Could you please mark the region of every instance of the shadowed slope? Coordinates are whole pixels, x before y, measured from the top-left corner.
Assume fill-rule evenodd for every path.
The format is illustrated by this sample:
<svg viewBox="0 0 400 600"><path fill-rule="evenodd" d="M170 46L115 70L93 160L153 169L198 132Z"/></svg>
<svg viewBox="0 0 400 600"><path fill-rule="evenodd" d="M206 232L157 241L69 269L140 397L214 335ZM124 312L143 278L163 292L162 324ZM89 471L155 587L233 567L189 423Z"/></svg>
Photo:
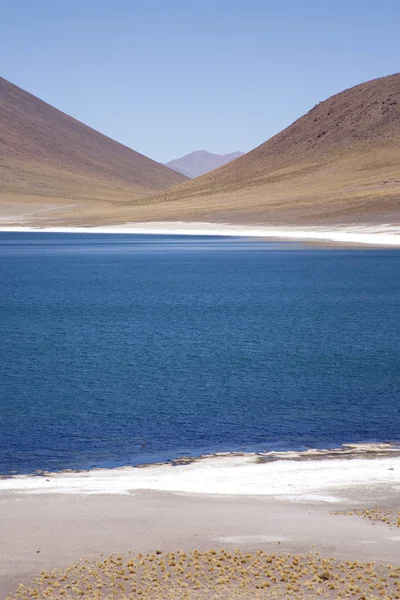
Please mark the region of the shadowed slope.
<svg viewBox="0 0 400 600"><path fill-rule="evenodd" d="M400 73L358 85L320 103L289 127L254 150L217 170L158 195L158 212L166 218L199 217L213 220L303 223L374 221L387 222L399 219L400 207ZM148 207L142 216L154 216L155 211Z"/></svg>
<svg viewBox="0 0 400 600"><path fill-rule="evenodd" d="M110 199L117 201L142 195L161 190L185 181L185 177L109 138L56 109L0 77L0 193L3 200L26 201L29 197L73 200Z"/></svg>

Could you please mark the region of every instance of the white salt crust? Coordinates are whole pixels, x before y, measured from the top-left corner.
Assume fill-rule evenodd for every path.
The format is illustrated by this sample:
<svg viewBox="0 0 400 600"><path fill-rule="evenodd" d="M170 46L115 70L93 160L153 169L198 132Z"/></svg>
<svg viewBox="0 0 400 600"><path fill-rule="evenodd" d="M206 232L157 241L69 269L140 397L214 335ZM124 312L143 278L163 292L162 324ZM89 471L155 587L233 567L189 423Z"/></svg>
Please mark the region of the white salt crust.
<svg viewBox="0 0 400 600"><path fill-rule="evenodd" d="M129 233L140 234L151 234L229 236L240 237L271 238L289 240L318 241L332 242L345 244L349 243L396 247L400 245L400 225L389 224L381 225L371 225L361 224L350 226L330 226L322 227L312 226L299 228L295 227L271 226L263 224L255 225L245 225L219 224L204 222L148 222L144 223L128 223L119 225L84 227L39 227L7 226L0 227L0 231L7 231L24 232L35 231L59 233L96 233L125 234Z"/></svg>
<svg viewBox="0 0 400 600"><path fill-rule="evenodd" d="M354 495L354 489L383 490L400 491L400 456L369 458L302 460L277 460L273 462L258 463L256 454L205 457L187 465L174 466L167 464L147 466L143 468L129 467L114 469L100 469L82 472L66 472L36 476L23 475L0 479L0 493L45 494L129 494L143 490L195 494L230 495L257 495L298 501L339 502L346 500L346 489Z"/></svg>

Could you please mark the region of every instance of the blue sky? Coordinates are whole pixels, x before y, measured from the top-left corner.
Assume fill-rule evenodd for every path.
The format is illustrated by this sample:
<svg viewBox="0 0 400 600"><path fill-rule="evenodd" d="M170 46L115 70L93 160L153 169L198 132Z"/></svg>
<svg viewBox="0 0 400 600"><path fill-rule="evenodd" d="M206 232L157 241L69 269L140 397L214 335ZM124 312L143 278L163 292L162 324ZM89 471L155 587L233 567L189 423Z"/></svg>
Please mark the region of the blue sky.
<svg viewBox="0 0 400 600"><path fill-rule="evenodd" d="M248 151L281 130L322 100L337 92L366 80L400 71L400 2L395 0L65 0L0 0L0 75L87 124L154 159L164 162L200 148L220 153L238 150Z"/></svg>

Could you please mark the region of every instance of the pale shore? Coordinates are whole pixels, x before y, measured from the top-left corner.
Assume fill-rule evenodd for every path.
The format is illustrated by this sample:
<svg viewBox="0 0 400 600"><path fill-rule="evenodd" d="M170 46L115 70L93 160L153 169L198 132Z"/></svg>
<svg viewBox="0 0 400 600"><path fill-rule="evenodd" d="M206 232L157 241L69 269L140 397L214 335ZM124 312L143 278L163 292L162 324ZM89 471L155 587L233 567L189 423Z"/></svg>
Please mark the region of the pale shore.
<svg viewBox="0 0 400 600"><path fill-rule="evenodd" d="M322 555L344 560L399 564L400 548L400 530L381 522L373 523L358 516L336 515L331 511L351 509L356 505L372 506L376 503L398 510L398 492L394 493L383 487L373 492L367 487L346 488L347 501L334 505L322 502L293 502L258 496L181 495L148 491L125 495L79 495L49 494L45 495L0 493L1 524L0 549L0 597L4 598L21 583L29 584L41 571L66 567L84 557L114 554L180 550L184 551L226 548L248 551L261 549L273 553L305 553L317 549Z"/></svg>
<svg viewBox="0 0 400 600"><path fill-rule="evenodd" d="M16 588L17 583L27 583L41 571L66 566L84 556L116 553L143 552L221 548L263 549L272 552L307 553L315 546L323 554L341 559L399 563L400 552L400 529L380 522L374 523L356 516L334 515L334 511L379 506L399 510L400 476L400 457L387 446L383 454L377 453L375 458L330 458L282 460L260 463L258 455L217 455L179 466L167 464L133 468L56 473L37 476L14 476L0 480L0 589L3 597Z"/></svg>
<svg viewBox="0 0 400 600"><path fill-rule="evenodd" d="M359 225L294 227L270 226L266 224L246 225L223 223L193 222L177 222L124 223L119 225L99 226L66 227L60 226L24 226L8 224L0 227L0 231L28 232L35 231L58 233L151 234L209 236L224 236L312 242L328 242L338 244L349 244L391 247L400 247L400 225L391 224L381 225L357 224Z"/></svg>
<svg viewBox="0 0 400 600"><path fill-rule="evenodd" d="M348 500L348 490L359 488L365 493L377 495L382 488L389 492L400 493L400 455L369 458L341 458L313 460L282 460L259 462L263 458L256 454L238 455L217 455L176 466L169 464L148 465L144 467L126 467L75 472L48 473L39 475L23 475L0 479L0 493L9 492L20 495L56 494L69 495L127 495L145 491L172 492L176 494L261 496L299 502L320 502L337 504Z"/></svg>

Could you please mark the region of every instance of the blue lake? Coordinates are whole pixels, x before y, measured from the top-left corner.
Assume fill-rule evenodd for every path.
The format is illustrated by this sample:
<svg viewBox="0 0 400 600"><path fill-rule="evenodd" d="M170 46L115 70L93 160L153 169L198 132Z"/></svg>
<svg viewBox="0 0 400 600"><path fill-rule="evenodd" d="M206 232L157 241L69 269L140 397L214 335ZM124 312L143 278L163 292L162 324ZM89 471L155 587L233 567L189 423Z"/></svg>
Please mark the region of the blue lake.
<svg viewBox="0 0 400 600"><path fill-rule="evenodd" d="M400 440L400 250L357 250L305 248L299 245L235 239L166 236L32 233L0 233L0 470L2 474L144 463L215 451L326 448L346 442Z"/></svg>

